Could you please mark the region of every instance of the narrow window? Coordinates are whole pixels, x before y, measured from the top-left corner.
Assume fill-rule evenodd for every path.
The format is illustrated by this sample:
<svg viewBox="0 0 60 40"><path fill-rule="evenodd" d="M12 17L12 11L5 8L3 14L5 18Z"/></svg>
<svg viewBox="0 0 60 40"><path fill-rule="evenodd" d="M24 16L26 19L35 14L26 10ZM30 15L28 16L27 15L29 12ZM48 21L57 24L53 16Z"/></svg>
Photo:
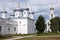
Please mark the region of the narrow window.
<svg viewBox="0 0 60 40"><path fill-rule="evenodd" d="M17 14L16 13L16 15L17 15Z"/></svg>
<svg viewBox="0 0 60 40"><path fill-rule="evenodd" d="M52 19L53 18L53 14L51 14Z"/></svg>
<svg viewBox="0 0 60 40"><path fill-rule="evenodd" d="M20 23L21 25L21 20Z"/></svg>
<svg viewBox="0 0 60 40"><path fill-rule="evenodd" d="M16 31L16 27L14 27L14 31Z"/></svg>
<svg viewBox="0 0 60 40"><path fill-rule="evenodd" d="M24 14L26 14L25 11Z"/></svg>
<svg viewBox="0 0 60 40"><path fill-rule="evenodd" d="M19 15L21 15L20 12Z"/></svg>
<svg viewBox="0 0 60 40"><path fill-rule="evenodd" d="M8 31L10 31L10 27L9 26Z"/></svg>
<svg viewBox="0 0 60 40"><path fill-rule="evenodd" d="M0 33L1 31L1 25L0 27Z"/></svg>

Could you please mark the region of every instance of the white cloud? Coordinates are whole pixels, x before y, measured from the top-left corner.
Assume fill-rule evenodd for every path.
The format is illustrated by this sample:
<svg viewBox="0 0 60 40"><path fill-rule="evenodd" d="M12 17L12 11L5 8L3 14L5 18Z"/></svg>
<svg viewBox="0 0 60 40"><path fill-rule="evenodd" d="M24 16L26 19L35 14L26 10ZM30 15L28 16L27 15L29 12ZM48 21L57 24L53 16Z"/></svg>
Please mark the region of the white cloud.
<svg viewBox="0 0 60 40"><path fill-rule="evenodd" d="M60 0L0 0L0 11L4 5L5 7L6 5L6 10L10 11L8 12L13 12L13 9L17 7L17 2L20 2L20 7L25 7L24 4L28 5L26 6L30 8L30 10L34 11L35 13L36 11L35 16L39 16L39 14L41 14L46 16L50 13L49 12L50 5L54 5L55 11L58 11L60 10ZM57 13L58 13L59 12L57 12Z"/></svg>

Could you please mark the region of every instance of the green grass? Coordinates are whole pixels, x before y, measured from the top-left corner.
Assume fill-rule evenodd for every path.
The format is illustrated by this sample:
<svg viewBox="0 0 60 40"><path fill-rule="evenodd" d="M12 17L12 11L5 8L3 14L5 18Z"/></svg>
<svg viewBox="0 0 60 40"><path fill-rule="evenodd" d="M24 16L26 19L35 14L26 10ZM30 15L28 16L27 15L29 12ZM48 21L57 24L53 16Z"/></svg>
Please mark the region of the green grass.
<svg viewBox="0 0 60 40"><path fill-rule="evenodd" d="M31 37L27 38L17 39L18 40L60 40L60 37Z"/></svg>
<svg viewBox="0 0 60 40"><path fill-rule="evenodd" d="M39 34L34 34L37 36L60 36L60 33L41 33Z"/></svg>
<svg viewBox="0 0 60 40"><path fill-rule="evenodd" d="M6 35L4 36L0 36L0 40L7 39L8 38L12 38L12 36L10 35Z"/></svg>
<svg viewBox="0 0 60 40"><path fill-rule="evenodd" d="M1 39L11 38L13 36L9 35L4 35L6 36L0 36L0 40Z"/></svg>
<svg viewBox="0 0 60 40"><path fill-rule="evenodd" d="M41 33L39 34L14 34L10 35L0 36L0 40L5 39L12 38L18 36L27 36L31 35L36 36L60 36L60 33Z"/></svg>
<svg viewBox="0 0 60 40"><path fill-rule="evenodd" d="M8 34L10 35L0 36L0 40L5 39L12 38L18 36L27 36L32 34L11 34L13 35Z"/></svg>
<svg viewBox="0 0 60 40"><path fill-rule="evenodd" d="M41 33L39 34L31 34L36 37L32 37L27 38L17 39L18 40L60 40L60 33ZM57 37L37 37L38 36L59 36Z"/></svg>

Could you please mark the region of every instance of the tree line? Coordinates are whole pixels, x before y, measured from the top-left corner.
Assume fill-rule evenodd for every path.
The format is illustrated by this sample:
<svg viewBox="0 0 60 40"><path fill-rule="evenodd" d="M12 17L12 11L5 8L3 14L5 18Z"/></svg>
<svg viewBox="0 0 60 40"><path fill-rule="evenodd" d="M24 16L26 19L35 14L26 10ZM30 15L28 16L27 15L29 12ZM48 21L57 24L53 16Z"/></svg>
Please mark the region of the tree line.
<svg viewBox="0 0 60 40"><path fill-rule="evenodd" d="M51 24L49 24L50 26L51 31L52 29L52 33L56 33L60 32L60 17L55 17L50 20ZM45 20L43 16L41 15L40 15L37 20L35 24L36 28L38 33L44 33L44 31L46 27Z"/></svg>

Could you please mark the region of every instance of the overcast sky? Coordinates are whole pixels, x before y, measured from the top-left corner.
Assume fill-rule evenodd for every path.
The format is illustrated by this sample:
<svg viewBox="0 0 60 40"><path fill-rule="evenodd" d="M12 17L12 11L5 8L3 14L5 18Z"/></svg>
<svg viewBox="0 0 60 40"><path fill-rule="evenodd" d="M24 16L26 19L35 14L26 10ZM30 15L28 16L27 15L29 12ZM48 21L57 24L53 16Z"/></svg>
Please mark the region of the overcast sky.
<svg viewBox="0 0 60 40"><path fill-rule="evenodd" d="M35 20L36 20L39 15L42 15L46 18L44 19L48 19L49 18L50 10L49 9L51 5L53 5L55 10L54 9L55 13L54 11L55 15L56 16L60 16L60 0L0 0L0 12L3 8L3 6L5 6L7 11L9 12L7 13L13 13L13 11L17 6L18 1L20 4L21 9L23 7L27 7L31 10L35 12L34 16ZM24 6L24 4L25 4L25 5Z"/></svg>

